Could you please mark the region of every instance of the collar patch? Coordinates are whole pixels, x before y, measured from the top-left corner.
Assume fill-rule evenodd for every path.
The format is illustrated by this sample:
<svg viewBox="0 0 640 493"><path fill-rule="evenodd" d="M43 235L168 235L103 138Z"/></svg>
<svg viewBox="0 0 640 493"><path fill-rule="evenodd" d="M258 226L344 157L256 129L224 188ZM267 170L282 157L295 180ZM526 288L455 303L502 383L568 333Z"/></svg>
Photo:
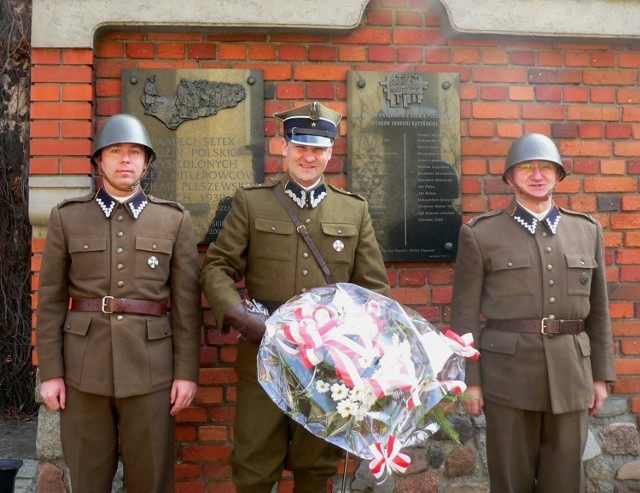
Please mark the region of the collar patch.
<svg viewBox="0 0 640 493"><path fill-rule="evenodd" d="M540 221L528 211L518 204L516 204L515 210L511 214L514 220L533 235L535 234L539 224L544 224L549 231L553 234L556 235L561 216L557 206L554 205L544 219Z"/></svg>
<svg viewBox="0 0 640 493"><path fill-rule="evenodd" d="M289 180L285 187L285 193L292 198L295 203L301 208L315 208L324 199L327 194L327 190L324 183L313 189L307 191L291 180Z"/></svg>
<svg viewBox="0 0 640 493"><path fill-rule="evenodd" d="M119 203L102 188L96 193L96 200L106 218L110 218ZM133 218L137 219L149 202L144 192L140 191L140 192L126 202L125 202L127 210L129 210Z"/></svg>
<svg viewBox="0 0 640 493"><path fill-rule="evenodd" d="M118 202L116 201L101 188L96 195L96 200L98 204L103 212L106 218L110 218L110 217L114 210Z"/></svg>

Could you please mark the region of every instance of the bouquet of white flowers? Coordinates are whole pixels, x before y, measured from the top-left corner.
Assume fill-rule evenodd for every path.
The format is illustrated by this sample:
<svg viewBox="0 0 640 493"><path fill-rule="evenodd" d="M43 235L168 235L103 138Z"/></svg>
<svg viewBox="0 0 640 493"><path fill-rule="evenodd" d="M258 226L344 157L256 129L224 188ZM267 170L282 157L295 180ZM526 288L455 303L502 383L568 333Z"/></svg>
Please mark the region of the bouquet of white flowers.
<svg viewBox="0 0 640 493"><path fill-rule="evenodd" d="M438 429L437 423L430 419L429 412L447 393L464 391L464 358L479 355L466 339L452 333L442 334L414 311L389 298L353 284L340 283L311 290L290 300L275 311L266 323L267 327L258 355L258 374L261 385L279 408L314 434L364 459L371 460L370 467L379 480L392 472L405 472L411 459L400 451L402 447L422 442Z"/></svg>

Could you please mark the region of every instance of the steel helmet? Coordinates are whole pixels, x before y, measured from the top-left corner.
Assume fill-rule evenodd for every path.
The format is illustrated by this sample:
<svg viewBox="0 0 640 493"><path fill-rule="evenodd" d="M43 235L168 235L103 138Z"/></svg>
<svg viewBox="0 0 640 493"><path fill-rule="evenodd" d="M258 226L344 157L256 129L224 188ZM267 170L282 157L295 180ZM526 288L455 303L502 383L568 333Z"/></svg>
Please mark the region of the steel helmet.
<svg viewBox="0 0 640 493"><path fill-rule="evenodd" d="M559 173L559 181L562 181L566 175L566 171L564 167L558 150L554 142L548 137L542 134L536 133L531 133L523 136L516 140L512 145L507 155L505 167L502 178L506 184L506 173L514 166L523 162L539 160L553 162L556 166Z"/></svg>
<svg viewBox="0 0 640 493"><path fill-rule="evenodd" d="M96 165L95 156L104 148L111 145L122 143L131 143L141 145L147 147L147 166L155 159L156 155L151 143L148 133L141 121L132 115L128 114L118 114L108 118L99 129L93 144L93 149L91 157L92 164Z"/></svg>

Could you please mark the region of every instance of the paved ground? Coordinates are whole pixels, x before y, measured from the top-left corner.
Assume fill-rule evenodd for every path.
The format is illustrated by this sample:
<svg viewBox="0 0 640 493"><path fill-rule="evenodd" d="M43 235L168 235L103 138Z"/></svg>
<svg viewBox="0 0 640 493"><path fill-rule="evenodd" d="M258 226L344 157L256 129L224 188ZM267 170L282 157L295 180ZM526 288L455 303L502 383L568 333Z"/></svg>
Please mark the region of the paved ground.
<svg viewBox="0 0 640 493"><path fill-rule="evenodd" d="M7 419L0 419L0 458L8 458L37 459L36 451L37 419L28 420L24 419L17 420Z"/></svg>
<svg viewBox="0 0 640 493"><path fill-rule="evenodd" d="M22 466L18 471L15 481L14 493L32 493L36 491L36 481L38 465L36 451L37 420L23 420L0 419L0 459L20 459L24 462Z"/></svg>

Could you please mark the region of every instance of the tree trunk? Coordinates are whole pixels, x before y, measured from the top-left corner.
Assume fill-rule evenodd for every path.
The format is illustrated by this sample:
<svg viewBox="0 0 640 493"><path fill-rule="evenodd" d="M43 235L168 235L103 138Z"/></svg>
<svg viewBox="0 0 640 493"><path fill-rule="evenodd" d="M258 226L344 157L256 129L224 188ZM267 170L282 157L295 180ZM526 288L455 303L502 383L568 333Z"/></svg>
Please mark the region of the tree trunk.
<svg viewBox="0 0 640 493"><path fill-rule="evenodd" d="M0 0L0 110L0 414L25 415L33 414L37 409L34 396L35 370L31 361L31 275L30 268L31 248L31 228L28 215L29 135L30 41L31 0Z"/></svg>

